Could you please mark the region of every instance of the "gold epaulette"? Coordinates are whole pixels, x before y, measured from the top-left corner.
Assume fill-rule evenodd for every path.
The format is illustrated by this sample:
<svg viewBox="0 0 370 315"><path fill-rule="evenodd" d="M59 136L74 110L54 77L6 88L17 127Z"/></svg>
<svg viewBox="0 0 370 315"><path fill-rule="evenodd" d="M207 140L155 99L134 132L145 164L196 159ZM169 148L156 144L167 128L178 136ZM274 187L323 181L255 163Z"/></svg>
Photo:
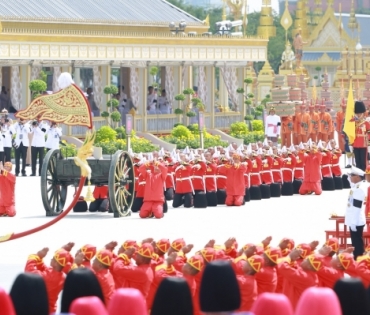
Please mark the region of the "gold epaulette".
<svg viewBox="0 0 370 315"><path fill-rule="evenodd" d="M80 268L86 268L82 263L79 267L76 263L73 263L70 270L72 270Z"/></svg>
<svg viewBox="0 0 370 315"><path fill-rule="evenodd" d="M176 270L175 269L173 265L162 264L158 266L155 269L155 271L164 270L167 272L165 273L172 273Z"/></svg>
<svg viewBox="0 0 370 315"><path fill-rule="evenodd" d="M235 263L237 263L242 260L247 260L247 258L245 254L240 255L242 256L237 257L232 261Z"/></svg>
<svg viewBox="0 0 370 315"><path fill-rule="evenodd" d="M3 176L7 176L8 174L9 173L5 170L1 170L3 171L1 172Z"/></svg>
<svg viewBox="0 0 370 315"><path fill-rule="evenodd" d="M360 262L364 260L370 260L370 256L366 255L361 255L363 256L358 256L356 260L356 262Z"/></svg>

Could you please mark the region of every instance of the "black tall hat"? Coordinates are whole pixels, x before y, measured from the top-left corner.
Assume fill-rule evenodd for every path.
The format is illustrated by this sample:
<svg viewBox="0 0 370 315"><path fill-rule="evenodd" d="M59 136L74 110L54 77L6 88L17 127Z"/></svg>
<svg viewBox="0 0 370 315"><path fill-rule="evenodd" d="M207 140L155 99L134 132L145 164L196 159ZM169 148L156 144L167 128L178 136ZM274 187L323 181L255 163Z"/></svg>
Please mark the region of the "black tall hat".
<svg viewBox="0 0 370 315"><path fill-rule="evenodd" d="M74 300L81 297L94 296L99 297L104 305L104 299L101 287L94 273L90 269L86 268L79 268L73 270L69 272L66 278L64 285L61 302L61 313L69 313L70 306Z"/></svg>
<svg viewBox="0 0 370 315"><path fill-rule="evenodd" d="M49 315L49 310L48 297L44 280L40 275L29 273L23 273L18 275L11 289L10 294L14 307L15 311L17 315Z"/></svg>
<svg viewBox="0 0 370 315"><path fill-rule="evenodd" d="M173 277L169 277L164 279L160 284L156 293L150 315L193 315L193 309L192 298L189 286L186 280L182 278Z"/></svg>
<svg viewBox="0 0 370 315"><path fill-rule="evenodd" d="M344 278L337 281L333 289L337 295L340 302L341 307L342 311L342 315L357 315L370 314L370 310L368 297L365 289L361 280L356 278Z"/></svg>
<svg viewBox="0 0 370 315"><path fill-rule="evenodd" d="M200 306L202 312L227 312L234 311L240 308L241 300L239 287L234 270L228 262L224 261L213 261L206 266L202 279L200 287Z"/></svg>
<svg viewBox="0 0 370 315"><path fill-rule="evenodd" d="M356 101L355 103L354 110L355 114L359 114L364 113L366 112L366 108L364 103L361 101Z"/></svg>

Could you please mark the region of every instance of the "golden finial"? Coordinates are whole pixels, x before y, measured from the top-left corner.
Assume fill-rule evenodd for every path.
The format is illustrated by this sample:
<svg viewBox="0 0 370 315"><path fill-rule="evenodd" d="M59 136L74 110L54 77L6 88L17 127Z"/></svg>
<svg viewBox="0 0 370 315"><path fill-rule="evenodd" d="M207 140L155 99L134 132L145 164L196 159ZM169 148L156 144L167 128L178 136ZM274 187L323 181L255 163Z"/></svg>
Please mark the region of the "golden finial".
<svg viewBox="0 0 370 315"><path fill-rule="evenodd" d="M274 26L272 9L271 4L271 0L263 0L262 3L260 21L260 25L258 26L257 33L260 36L267 38L271 37L276 36L276 27Z"/></svg>
<svg viewBox="0 0 370 315"><path fill-rule="evenodd" d="M223 4L222 15L222 20L225 21L226 21L227 16L226 15L226 0L223 0Z"/></svg>
<svg viewBox="0 0 370 315"><path fill-rule="evenodd" d="M352 37L354 32L358 27L358 23L357 22L355 10L354 5L354 0L352 0L351 5L350 15L349 19L348 26L352 31Z"/></svg>
<svg viewBox="0 0 370 315"><path fill-rule="evenodd" d="M93 131L87 131L85 141L81 148L78 149L77 155L74 159L75 164L80 167L81 171L81 175L82 177L86 177L88 180L88 187L87 194L85 198L86 201L93 201L95 200L92 194L90 185L91 185L90 179L91 177L91 169L87 161L87 159L93 155L93 145L96 137L96 133L95 130L91 130Z"/></svg>
<svg viewBox="0 0 370 315"><path fill-rule="evenodd" d="M206 19L201 22L206 26L210 26L210 22L209 13L206 17Z"/></svg>
<svg viewBox="0 0 370 315"><path fill-rule="evenodd" d="M286 41L285 39L286 43L288 38L287 35L288 29L292 26L293 22L293 21L288 8L288 0L286 0L285 3L285 10L280 21L281 25L285 30L286 36Z"/></svg>

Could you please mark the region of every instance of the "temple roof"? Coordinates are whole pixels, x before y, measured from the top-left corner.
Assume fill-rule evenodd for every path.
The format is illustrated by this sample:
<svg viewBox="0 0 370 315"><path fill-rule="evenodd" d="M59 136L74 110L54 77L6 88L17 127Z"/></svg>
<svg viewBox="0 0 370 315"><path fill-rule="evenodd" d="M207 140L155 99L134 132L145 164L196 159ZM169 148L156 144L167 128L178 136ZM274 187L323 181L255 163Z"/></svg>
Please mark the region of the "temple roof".
<svg viewBox="0 0 370 315"><path fill-rule="evenodd" d="M131 23L163 25L172 21L176 23L184 19L188 25L204 25L200 20L176 7L164 0L64 0L0 0L0 20L4 21L11 20L57 22L96 23L113 24L126 24Z"/></svg>
<svg viewBox="0 0 370 315"><path fill-rule="evenodd" d="M304 51L303 53L302 60L307 62L310 61L317 61L324 56L325 53L332 61L340 61L341 59L341 57L340 52L306 52Z"/></svg>
<svg viewBox="0 0 370 315"><path fill-rule="evenodd" d="M364 46L370 46L370 37L367 32L370 28L370 15L366 15L356 14L356 18L358 23L360 27L360 41L363 47ZM350 28L349 30L348 23L350 15L348 14L343 14L342 12L342 19L343 29L345 30L348 35L352 37L352 32ZM339 20L340 13L335 13L335 17ZM355 34L356 42L357 40L357 32L356 30Z"/></svg>

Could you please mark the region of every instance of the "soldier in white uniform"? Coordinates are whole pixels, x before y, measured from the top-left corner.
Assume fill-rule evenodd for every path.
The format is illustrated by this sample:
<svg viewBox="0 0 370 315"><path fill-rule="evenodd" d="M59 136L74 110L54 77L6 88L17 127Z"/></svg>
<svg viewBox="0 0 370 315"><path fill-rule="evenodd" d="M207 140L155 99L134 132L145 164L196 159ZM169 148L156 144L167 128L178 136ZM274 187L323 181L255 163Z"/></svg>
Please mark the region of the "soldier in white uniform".
<svg viewBox="0 0 370 315"><path fill-rule="evenodd" d="M39 157L39 176L41 176L41 171L43 163L44 154L45 146L45 135L48 130L49 130L49 126L46 123L34 121L32 123L32 132L33 134L31 150L31 168L32 172L31 176L36 176L36 171L37 157Z"/></svg>
<svg viewBox="0 0 370 315"><path fill-rule="evenodd" d="M281 121L279 116L275 114L275 110L274 107L271 107L269 113L270 114L266 117L265 126L265 135L268 139L268 140L272 141L275 146L277 146L278 140L279 134L280 136Z"/></svg>
<svg viewBox="0 0 370 315"><path fill-rule="evenodd" d="M349 194L345 216L345 225L349 226L352 245L355 249L353 254L355 259L359 256L363 255L364 250L363 231L364 227L366 223L365 210L365 203L367 196L367 183L363 179L365 172L355 167L352 167L351 171L348 175L348 179L351 185L351 189Z"/></svg>
<svg viewBox="0 0 370 315"><path fill-rule="evenodd" d="M19 176L20 168L20 158L22 158L22 169L21 171L23 176L27 176L25 169L26 167L26 162L27 152L29 145L29 141L28 134L33 132L32 131L30 124L25 122L22 118L14 125L14 130L16 134L15 141L14 139L15 151L15 161L16 165L15 172L16 176Z"/></svg>
<svg viewBox="0 0 370 315"><path fill-rule="evenodd" d="M4 148L5 162L10 162L11 160L12 140L12 136L16 133L13 125L12 124L12 120L8 118L5 118L4 123L2 130L3 144Z"/></svg>
<svg viewBox="0 0 370 315"><path fill-rule="evenodd" d="M4 140L5 136L3 136L2 129L2 125L0 125L0 163L5 164L4 159Z"/></svg>
<svg viewBox="0 0 370 315"><path fill-rule="evenodd" d="M47 135L47 139L45 145L47 151L54 149L59 149L59 143L61 139L62 135L62 129L59 127L58 127L57 123L53 122L50 125L50 127L46 134Z"/></svg>

